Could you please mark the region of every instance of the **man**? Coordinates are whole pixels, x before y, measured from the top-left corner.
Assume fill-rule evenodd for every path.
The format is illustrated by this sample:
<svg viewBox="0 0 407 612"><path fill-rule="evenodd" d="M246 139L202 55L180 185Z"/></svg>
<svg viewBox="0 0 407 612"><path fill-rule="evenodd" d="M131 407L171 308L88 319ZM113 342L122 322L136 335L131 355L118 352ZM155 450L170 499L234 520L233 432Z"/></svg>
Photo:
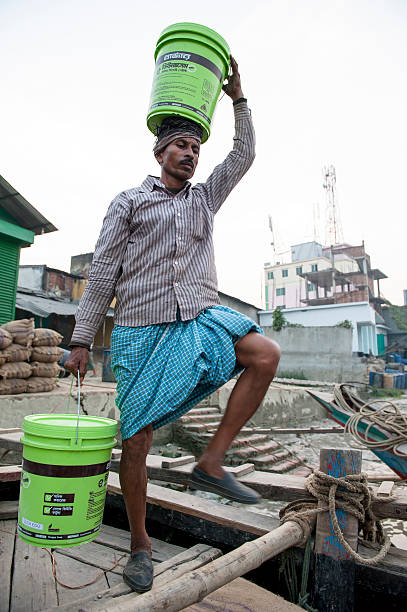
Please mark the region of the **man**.
<svg viewBox="0 0 407 612"><path fill-rule="evenodd" d="M114 295L116 295L115 324L111 339L112 363L117 382L117 404L121 414L122 451L120 479L131 531L131 557L123 573L124 580L134 591L143 592L151 588L153 577L150 542L145 527L147 473L146 458L152 443L153 429L177 419L189 409L238 373L243 371L232 392L222 421L190 477L193 488L214 492L241 503L257 503L259 496L222 469L222 462L225 452L242 427L256 411L276 371L280 354L278 345L263 336L262 331L251 319L219 304L212 240L213 217L235 185L250 167L254 158L254 132L246 99L243 95L237 62L231 57L232 75L223 89L233 102L235 117L234 148L204 183L193 186L188 182L193 175L198 162L202 132L199 124L173 116L163 121L153 153L161 167L161 179L149 175L141 187L120 193L109 207L95 251L89 281L76 316L76 326L71 340L72 352L66 367L85 376L89 346Z"/></svg>

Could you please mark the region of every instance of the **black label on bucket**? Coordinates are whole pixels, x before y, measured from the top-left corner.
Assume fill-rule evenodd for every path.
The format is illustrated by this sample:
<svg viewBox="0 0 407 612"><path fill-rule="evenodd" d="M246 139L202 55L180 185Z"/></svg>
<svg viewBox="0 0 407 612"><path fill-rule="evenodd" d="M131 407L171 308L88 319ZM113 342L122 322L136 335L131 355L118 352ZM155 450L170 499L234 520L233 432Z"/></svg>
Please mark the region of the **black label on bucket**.
<svg viewBox="0 0 407 612"><path fill-rule="evenodd" d="M55 493L44 493L44 502L53 503L72 503L74 502L75 494Z"/></svg>
<svg viewBox="0 0 407 612"><path fill-rule="evenodd" d="M222 82L222 74L220 69L210 60L198 54L186 52L179 52L175 51L162 55L157 58L156 65L167 63L169 67L179 67L183 63L187 63L189 62L201 65L209 70Z"/></svg>
<svg viewBox="0 0 407 612"><path fill-rule="evenodd" d="M61 535L59 534L41 534L27 530L20 525L18 525L18 531L27 536L33 537L38 540L48 541L50 540L54 541L59 540L71 540L87 536L92 534L96 532L100 529L100 525L99 525L92 529L81 532Z"/></svg>
<svg viewBox="0 0 407 612"><path fill-rule="evenodd" d="M88 465L57 465L38 463L23 458L23 470L28 473L46 477L65 478L81 478L104 474L109 468L110 462Z"/></svg>
<svg viewBox="0 0 407 612"><path fill-rule="evenodd" d="M44 505L43 508L43 515L58 516L72 516L73 512L73 506L50 506Z"/></svg>

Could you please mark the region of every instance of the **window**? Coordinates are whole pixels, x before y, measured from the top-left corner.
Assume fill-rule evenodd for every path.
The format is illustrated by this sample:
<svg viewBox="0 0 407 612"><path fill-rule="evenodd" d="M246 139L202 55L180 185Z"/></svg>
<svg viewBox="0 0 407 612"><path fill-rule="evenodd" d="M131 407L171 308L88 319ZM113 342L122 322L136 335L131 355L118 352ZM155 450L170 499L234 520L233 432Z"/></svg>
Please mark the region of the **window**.
<svg viewBox="0 0 407 612"><path fill-rule="evenodd" d="M308 291L314 291L315 287L314 289L314 284L312 283L308 283Z"/></svg>
<svg viewBox="0 0 407 612"><path fill-rule="evenodd" d="M282 277L288 277L288 269L283 269L282 272Z"/></svg>
<svg viewBox="0 0 407 612"><path fill-rule="evenodd" d="M276 296L284 296L285 294L285 288L277 288L276 291Z"/></svg>
<svg viewBox="0 0 407 612"><path fill-rule="evenodd" d="M268 280L272 280L274 278L274 274L271 270L271 273L270 270L267 274L267 278Z"/></svg>
<svg viewBox="0 0 407 612"><path fill-rule="evenodd" d="M301 275L302 273L302 266L298 266L300 267L296 267L296 275Z"/></svg>
<svg viewBox="0 0 407 612"><path fill-rule="evenodd" d="M311 272L315 272L318 271L318 264L312 264L311 267Z"/></svg>

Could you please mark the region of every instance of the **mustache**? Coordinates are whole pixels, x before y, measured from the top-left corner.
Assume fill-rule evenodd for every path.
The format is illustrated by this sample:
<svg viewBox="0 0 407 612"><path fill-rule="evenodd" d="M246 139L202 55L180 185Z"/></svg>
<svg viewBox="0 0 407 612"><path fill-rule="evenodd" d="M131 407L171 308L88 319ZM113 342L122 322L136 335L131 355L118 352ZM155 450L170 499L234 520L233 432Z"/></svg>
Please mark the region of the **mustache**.
<svg viewBox="0 0 407 612"><path fill-rule="evenodd" d="M194 168L194 162L192 160L188 159L183 159L185 160L179 161L180 165L187 165L191 167L192 168Z"/></svg>

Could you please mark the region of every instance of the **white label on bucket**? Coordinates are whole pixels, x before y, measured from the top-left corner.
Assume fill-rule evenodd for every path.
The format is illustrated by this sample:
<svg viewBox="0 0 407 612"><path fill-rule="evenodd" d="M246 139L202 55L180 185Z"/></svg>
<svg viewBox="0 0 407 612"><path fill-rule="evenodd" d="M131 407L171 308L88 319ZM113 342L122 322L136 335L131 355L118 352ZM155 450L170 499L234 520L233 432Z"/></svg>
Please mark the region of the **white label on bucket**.
<svg viewBox="0 0 407 612"><path fill-rule="evenodd" d="M43 524L31 521L23 517L22 519L22 523L25 525L35 529L42 530L44 529L44 525Z"/></svg>

